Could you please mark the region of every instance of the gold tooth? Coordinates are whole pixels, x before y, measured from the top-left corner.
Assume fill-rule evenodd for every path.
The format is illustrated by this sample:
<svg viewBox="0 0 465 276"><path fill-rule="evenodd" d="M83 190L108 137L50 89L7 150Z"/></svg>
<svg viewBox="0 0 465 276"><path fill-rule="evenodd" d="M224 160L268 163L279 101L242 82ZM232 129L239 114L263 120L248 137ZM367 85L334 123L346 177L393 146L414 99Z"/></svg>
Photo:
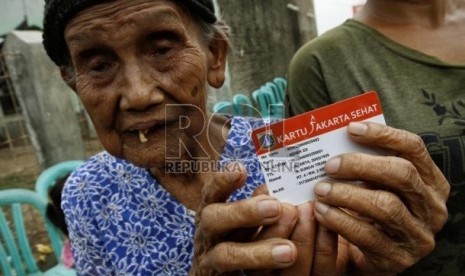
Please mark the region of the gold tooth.
<svg viewBox="0 0 465 276"><path fill-rule="evenodd" d="M146 136L144 135L147 134L148 130L143 131L139 130L139 138L141 143L146 143L148 140Z"/></svg>

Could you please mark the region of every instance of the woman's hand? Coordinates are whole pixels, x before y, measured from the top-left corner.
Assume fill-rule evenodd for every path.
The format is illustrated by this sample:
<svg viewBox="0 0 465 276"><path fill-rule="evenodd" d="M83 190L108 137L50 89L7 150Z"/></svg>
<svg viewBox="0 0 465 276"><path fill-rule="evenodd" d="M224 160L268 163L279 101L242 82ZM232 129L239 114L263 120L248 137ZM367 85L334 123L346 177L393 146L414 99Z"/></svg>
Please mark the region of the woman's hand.
<svg viewBox="0 0 465 276"><path fill-rule="evenodd" d="M292 266L298 258L297 251L301 244L296 244L290 240L278 237L281 235L287 237L294 229L296 225L301 225L298 229L306 229L315 224L306 217L306 222L297 223L298 210L290 205L283 205L275 199L266 195L262 195L235 202L225 202L232 192L244 184L246 176L245 168L238 172L223 172L214 174L213 180L205 186L203 194L203 201L197 214L196 225L194 258L190 275L241 275L243 270L268 269L280 269ZM297 241L313 243L306 235L295 235ZM274 225L269 231L258 232L261 226ZM302 208L301 213L310 211L306 208ZM304 248L311 248L307 244ZM260 238L256 238L257 234Z"/></svg>
<svg viewBox="0 0 465 276"><path fill-rule="evenodd" d="M291 276L300 275L310 275L312 267L315 240L316 222L314 216L314 208L313 203L308 202L295 207L288 204L282 204L284 212L280 219L275 223L262 227L252 240L256 241L273 238L283 238L291 240L295 245L297 249L297 258L293 265L286 268L273 270L267 269L250 270L245 273L249 276L278 275L287 275ZM269 193L266 185L262 185L254 191L253 197L263 194L268 195ZM297 217L290 216L297 211ZM294 228L290 227L295 224ZM293 217L294 221L290 221ZM295 217L298 221L295 222Z"/></svg>
<svg viewBox="0 0 465 276"><path fill-rule="evenodd" d="M324 256L338 254L337 263L338 271L342 271L350 261L358 274L371 275L387 275L401 272L432 251L435 245L434 236L443 226L447 219L446 203L450 189L450 185L430 157L420 137L409 132L373 123L350 123L349 136L358 143L387 150L393 154L389 156L377 156L358 153L343 154L328 161L326 165L327 174L335 180L317 184L315 188L316 201L315 206L315 217L328 231L320 231L317 237L313 275L324 275L324 268L335 262ZM365 184L354 184L346 181L361 181Z"/></svg>

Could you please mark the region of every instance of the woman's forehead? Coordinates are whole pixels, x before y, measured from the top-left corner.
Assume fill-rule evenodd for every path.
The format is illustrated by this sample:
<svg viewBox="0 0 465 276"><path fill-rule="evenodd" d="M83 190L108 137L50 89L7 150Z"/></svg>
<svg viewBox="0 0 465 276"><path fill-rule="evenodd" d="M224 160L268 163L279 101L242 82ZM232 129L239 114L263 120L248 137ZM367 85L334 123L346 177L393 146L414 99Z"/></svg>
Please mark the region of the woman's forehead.
<svg viewBox="0 0 465 276"><path fill-rule="evenodd" d="M66 27L65 32L68 41L74 39L73 35L77 35L83 31L90 30L104 31L108 28L116 28L126 26L151 25L151 26L158 25L174 26L181 27L193 23L192 19L183 8L171 1L155 0L139 0L131 1L117 0L119 1L109 2L93 6L78 13L74 18L70 20Z"/></svg>

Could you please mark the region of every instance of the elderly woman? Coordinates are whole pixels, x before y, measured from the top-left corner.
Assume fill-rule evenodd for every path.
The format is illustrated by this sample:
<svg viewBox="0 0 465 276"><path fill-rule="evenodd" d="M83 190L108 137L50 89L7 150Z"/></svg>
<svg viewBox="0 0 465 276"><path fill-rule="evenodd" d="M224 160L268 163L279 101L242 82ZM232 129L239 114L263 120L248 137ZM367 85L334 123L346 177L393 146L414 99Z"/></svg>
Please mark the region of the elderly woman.
<svg viewBox="0 0 465 276"><path fill-rule="evenodd" d="M334 273L338 256L332 250L334 243L322 227L316 235L313 204L304 204L297 207L283 204L265 194L252 197L252 193L264 180L250 137L250 129L263 125L260 119L231 118L209 114L206 109L206 86L220 87L223 83L228 42L225 25L215 17L212 0L135 0L131 1L49 0L45 6L44 45L49 56L60 68L63 79L79 96L92 120L105 151L91 158L71 175L64 190L62 203L69 231L77 273L81 275L216 275L245 270L250 274L308 275L312 269L315 274ZM341 223L354 231L346 235L354 245L371 244L371 254L367 254L361 265L370 264L371 272L375 272L378 264L382 269L398 251L413 261L429 252L432 238L406 228L407 238L401 241L391 240L377 227L369 228L356 220L341 216ZM384 136L372 131L356 135L359 142L382 144L386 141L402 141L403 135L399 131L385 127L389 132ZM366 212L388 230L403 232L403 218L394 221L379 209L377 214ZM402 246L408 242L426 244L405 254ZM320 203L316 216L323 220L334 212L325 212ZM359 202L359 211L367 210L373 202ZM386 206L386 213L395 213L397 206ZM329 162L328 169L338 171L333 162ZM381 177L373 172L372 178ZM312 252L316 252L314 265Z"/></svg>

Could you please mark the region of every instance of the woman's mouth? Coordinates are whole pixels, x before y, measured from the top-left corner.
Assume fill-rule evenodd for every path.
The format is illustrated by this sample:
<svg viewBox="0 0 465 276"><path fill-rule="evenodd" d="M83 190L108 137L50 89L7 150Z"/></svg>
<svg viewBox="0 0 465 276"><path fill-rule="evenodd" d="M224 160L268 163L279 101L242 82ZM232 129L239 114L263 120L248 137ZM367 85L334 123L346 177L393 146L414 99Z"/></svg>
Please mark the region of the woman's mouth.
<svg viewBox="0 0 465 276"><path fill-rule="evenodd" d="M136 123L131 126L132 127L127 128L126 133L129 134L132 139L137 139L139 143L144 144L150 141L150 138L154 135L158 137L159 137L164 134L167 121L163 120L156 120L158 121L154 121L142 123Z"/></svg>

